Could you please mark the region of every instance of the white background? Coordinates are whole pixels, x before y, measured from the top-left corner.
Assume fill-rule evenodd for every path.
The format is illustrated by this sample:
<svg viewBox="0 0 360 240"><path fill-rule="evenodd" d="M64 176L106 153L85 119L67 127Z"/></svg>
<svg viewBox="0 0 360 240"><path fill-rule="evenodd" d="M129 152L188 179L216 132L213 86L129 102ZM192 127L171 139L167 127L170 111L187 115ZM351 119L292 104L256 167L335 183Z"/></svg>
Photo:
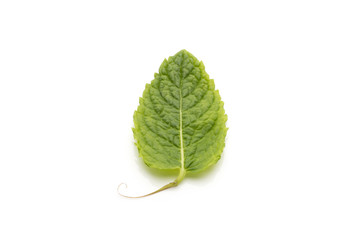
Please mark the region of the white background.
<svg viewBox="0 0 360 240"><path fill-rule="evenodd" d="M360 1L195 1L0 1L0 239L47 239L210 239L302 239L360 239ZM139 159L132 135L132 116L146 83L150 83L162 60L185 48L203 61L225 104L229 129L223 156L216 166L199 175L186 178L180 186L147 198L133 200L120 197L116 190L119 183L126 182L129 187L123 193L135 195L147 193L173 180L174 176L151 170Z"/></svg>

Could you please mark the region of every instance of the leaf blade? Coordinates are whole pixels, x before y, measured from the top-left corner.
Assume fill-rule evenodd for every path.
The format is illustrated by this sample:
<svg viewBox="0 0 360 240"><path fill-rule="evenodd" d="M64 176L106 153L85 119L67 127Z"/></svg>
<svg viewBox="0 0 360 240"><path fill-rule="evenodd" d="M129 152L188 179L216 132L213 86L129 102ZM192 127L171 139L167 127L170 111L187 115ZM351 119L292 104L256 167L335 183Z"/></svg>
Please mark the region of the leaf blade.
<svg viewBox="0 0 360 240"><path fill-rule="evenodd" d="M179 169L187 171L200 171L216 163L220 158L224 147L227 130L226 125L227 116L225 113L219 92L215 88L214 82L206 72L204 64L200 62L190 53L185 50L182 50L162 63L151 84L147 84L138 108L134 114L134 137L141 157L149 167L161 169Z"/></svg>

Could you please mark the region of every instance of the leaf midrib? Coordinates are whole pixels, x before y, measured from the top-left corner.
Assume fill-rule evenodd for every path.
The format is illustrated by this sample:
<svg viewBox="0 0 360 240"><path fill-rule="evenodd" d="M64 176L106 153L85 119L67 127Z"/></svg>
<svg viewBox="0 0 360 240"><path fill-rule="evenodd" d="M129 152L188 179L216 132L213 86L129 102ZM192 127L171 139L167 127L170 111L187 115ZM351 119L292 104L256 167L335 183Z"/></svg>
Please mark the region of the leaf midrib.
<svg viewBox="0 0 360 240"><path fill-rule="evenodd" d="M180 143L181 165L181 172L185 170L184 163L185 160L184 155L183 137L182 114L182 80L180 83L179 94L180 92L180 97L179 120L179 129L180 139Z"/></svg>

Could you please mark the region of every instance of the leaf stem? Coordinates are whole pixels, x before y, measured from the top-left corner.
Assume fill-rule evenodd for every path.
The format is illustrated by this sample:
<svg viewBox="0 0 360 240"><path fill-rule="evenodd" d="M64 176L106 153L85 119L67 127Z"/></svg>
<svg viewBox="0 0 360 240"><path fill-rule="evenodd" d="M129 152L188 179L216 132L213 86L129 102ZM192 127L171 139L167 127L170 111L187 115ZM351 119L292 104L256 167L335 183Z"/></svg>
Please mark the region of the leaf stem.
<svg viewBox="0 0 360 240"><path fill-rule="evenodd" d="M186 170L183 168L181 168L178 176L174 181L167 184L155 191L141 196L128 196L123 194L119 192L121 185L123 185L124 184L127 188L127 185L123 183L121 183L118 187L118 194L124 197L129 198L141 198L149 196L165 190L170 188L175 187L183 180L186 174Z"/></svg>

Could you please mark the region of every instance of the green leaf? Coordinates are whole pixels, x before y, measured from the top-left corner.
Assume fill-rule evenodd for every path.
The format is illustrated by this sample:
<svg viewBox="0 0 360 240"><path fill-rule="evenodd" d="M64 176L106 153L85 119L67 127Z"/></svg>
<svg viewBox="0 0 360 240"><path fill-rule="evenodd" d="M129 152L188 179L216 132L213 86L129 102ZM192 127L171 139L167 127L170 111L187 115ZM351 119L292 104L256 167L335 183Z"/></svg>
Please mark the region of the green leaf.
<svg viewBox="0 0 360 240"><path fill-rule="evenodd" d="M145 164L152 168L163 169L179 169L179 175L176 180L168 184L156 191L145 196L176 186L182 181L187 172L195 172L203 170L216 163L220 158L224 147L227 130L225 123L227 119L219 93L215 88L214 82L205 71L204 63L200 62L190 53L185 50L182 50L163 62L151 83L146 85L139 105L134 114L134 126L133 131L139 153Z"/></svg>

